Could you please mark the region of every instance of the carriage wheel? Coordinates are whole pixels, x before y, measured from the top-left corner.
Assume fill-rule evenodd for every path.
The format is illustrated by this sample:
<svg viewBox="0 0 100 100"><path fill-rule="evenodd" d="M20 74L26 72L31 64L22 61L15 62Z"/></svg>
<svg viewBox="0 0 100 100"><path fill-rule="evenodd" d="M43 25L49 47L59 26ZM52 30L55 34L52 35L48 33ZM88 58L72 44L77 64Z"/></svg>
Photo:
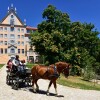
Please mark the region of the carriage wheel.
<svg viewBox="0 0 100 100"><path fill-rule="evenodd" d="M8 74L6 77L6 84L9 85L10 85L10 76Z"/></svg>
<svg viewBox="0 0 100 100"><path fill-rule="evenodd" d="M26 77L25 83L29 86L33 85L32 84L32 81L30 77L28 77L27 79Z"/></svg>
<svg viewBox="0 0 100 100"><path fill-rule="evenodd" d="M19 81L18 80L14 80L13 84L12 85L12 89L18 90L19 86Z"/></svg>

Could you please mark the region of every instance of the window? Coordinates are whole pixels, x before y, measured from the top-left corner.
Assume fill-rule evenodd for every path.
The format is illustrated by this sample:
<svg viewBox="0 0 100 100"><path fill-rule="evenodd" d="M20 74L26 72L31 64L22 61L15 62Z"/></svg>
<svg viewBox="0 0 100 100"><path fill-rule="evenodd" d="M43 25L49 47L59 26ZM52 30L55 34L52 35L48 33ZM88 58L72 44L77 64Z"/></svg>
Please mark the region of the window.
<svg viewBox="0 0 100 100"><path fill-rule="evenodd" d="M11 15L11 19L12 18L15 16Z"/></svg>
<svg viewBox="0 0 100 100"><path fill-rule="evenodd" d="M10 53L15 53L15 49L13 48L11 48Z"/></svg>
<svg viewBox="0 0 100 100"><path fill-rule="evenodd" d="M3 27L0 27L0 31L3 31Z"/></svg>
<svg viewBox="0 0 100 100"><path fill-rule="evenodd" d="M24 39L24 35L22 35L21 38Z"/></svg>
<svg viewBox="0 0 100 100"><path fill-rule="evenodd" d="M7 38L7 34L4 34L4 38Z"/></svg>
<svg viewBox="0 0 100 100"><path fill-rule="evenodd" d="M0 38L3 38L3 34L0 34Z"/></svg>
<svg viewBox="0 0 100 100"><path fill-rule="evenodd" d="M24 49L22 49L22 54L24 54Z"/></svg>
<svg viewBox="0 0 100 100"><path fill-rule="evenodd" d="M10 43L13 44L15 43L15 40L10 40Z"/></svg>
<svg viewBox="0 0 100 100"><path fill-rule="evenodd" d="M4 27L4 30L7 31L7 27Z"/></svg>
<svg viewBox="0 0 100 100"><path fill-rule="evenodd" d="M10 24L13 25L14 25L14 19L10 19Z"/></svg>
<svg viewBox="0 0 100 100"><path fill-rule="evenodd" d="M18 32L20 32L20 28L18 28Z"/></svg>
<svg viewBox="0 0 100 100"><path fill-rule="evenodd" d="M1 48L1 54L3 54L3 48Z"/></svg>
<svg viewBox="0 0 100 100"><path fill-rule="evenodd" d="M14 34L10 34L10 38L15 38L15 35Z"/></svg>
<svg viewBox="0 0 100 100"><path fill-rule="evenodd" d="M7 45L7 41L4 41L4 45Z"/></svg>
<svg viewBox="0 0 100 100"><path fill-rule="evenodd" d="M20 54L20 49L18 49L18 54Z"/></svg>
<svg viewBox="0 0 100 100"><path fill-rule="evenodd" d="M24 33L24 29L21 29L21 32Z"/></svg>
<svg viewBox="0 0 100 100"><path fill-rule="evenodd" d="M20 35L18 35L18 39L20 39Z"/></svg>
<svg viewBox="0 0 100 100"><path fill-rule="evenodd" d="M7 54L7 49L5 49L5 54Z"/></svg>
<svg viewBox="0 0 100 100"><path fill-rule="evenodd" d="M10 30L12 33L14 31L14 27L11 27Z"/></svg>
<svg viewBox="0 0 100 100"><path fill-rule="evenodd" d="M3 41L0 41L0 45L3 45Z"/></svg>
<svg viewBox="0 0 100 100"><path fill-rule="evenodd" d="M24 42L22 42L23 47L24 46Z"/></svg>
<svg viewBox="0 0 100 100"><path fill-rule="evenodd" d="M20 41L18 41L18 45L20 45Z"/></svg>
<svg viewBox="0 0 100 100"><path fill-rule="evenodd" d="M27 33L30 33L30 30L27 30Z"/></svg>

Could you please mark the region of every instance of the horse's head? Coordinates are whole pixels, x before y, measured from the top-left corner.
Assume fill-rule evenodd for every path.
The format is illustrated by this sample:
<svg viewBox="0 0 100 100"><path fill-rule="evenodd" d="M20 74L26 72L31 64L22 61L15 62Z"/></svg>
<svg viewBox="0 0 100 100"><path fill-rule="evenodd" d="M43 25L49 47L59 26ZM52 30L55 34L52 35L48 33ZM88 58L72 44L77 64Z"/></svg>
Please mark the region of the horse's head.
<svg viewBox="0 0 100 100"><path fill-rule="evenodd" d="M68 63L64 62L57 62L56 65L59 72L64 74L66 78L67 77L69 76L69 71L70 65Z"/></svg>
<svg viewBox="0 0 100 100"><path fill-rule="evenodd" d="M65 76L66 77L70 76L69 75L69 63L62 71L62 72Z"/></svg>

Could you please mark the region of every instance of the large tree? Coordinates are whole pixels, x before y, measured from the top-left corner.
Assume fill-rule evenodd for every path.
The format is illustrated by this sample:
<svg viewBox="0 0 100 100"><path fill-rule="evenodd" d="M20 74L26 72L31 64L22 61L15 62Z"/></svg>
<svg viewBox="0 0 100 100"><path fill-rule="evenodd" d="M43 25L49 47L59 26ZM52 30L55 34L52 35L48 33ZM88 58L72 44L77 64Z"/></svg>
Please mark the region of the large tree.
<svg viewBox="0 0 100 100"><path fill-rule="evenodd" d="M64 60L64 55L66 51L66 49L69 49L65 46L67 46L67 43L66 38L67 40L66 34L68 34L70 25L70 19L67 13L63 13L55 8L55 7L51 5L47 5L49 6L44 10L43 14L43 18L45 19L43 22L38 25L38 32L35 32L32 37L31 40L32 38L33 45L35 45L36 49L36 51L40 53L40 55L44 55L45 56L47 61L50 63L55 63L55 62L60 60Z"/></svg>
<svg viewBox="0 0 100 100"><path fill-rule="evenodd" d="M38 51L40 55L44 55L45 59L50 63L54 63L57 61L65 61L69 62L74 66L78 66L82 68L84 68L87 66L91 66L91 68L93 68L100 69L100 67L97 65L100 65L100 58L99 60L100 54L100 39L98 38L99 32L96 31L94 25L90 23L90 24L78 22L71 22L71 21L68 14L66 13L64 13L56 9L57 8L51 5L48 5L48 6L44 11L42 15L43 15L44 21L41 22L38 26L38 31L35 32L31 34L31 44L35 46L35 49L37 53Z"/></svg>

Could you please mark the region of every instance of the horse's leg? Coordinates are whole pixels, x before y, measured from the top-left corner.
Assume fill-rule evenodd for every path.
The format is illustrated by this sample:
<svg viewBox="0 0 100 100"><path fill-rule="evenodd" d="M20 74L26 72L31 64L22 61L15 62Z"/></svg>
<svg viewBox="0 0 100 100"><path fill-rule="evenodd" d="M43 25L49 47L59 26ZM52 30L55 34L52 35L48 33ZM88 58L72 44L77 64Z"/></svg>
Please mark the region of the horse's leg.
<svg viewBox="0 0 100 100"><path fill-rule="evenodd" d="M36 91L39 91L39 87L37 83L38 80L35 80L36 87Z"/></svg>
<svg viewBox="0 0 100 100"><path fill-rule="evenodd" d="M57 90L57 85L55 80L53 83L55 90L56 95L58 95Z"/></svg>
<svg viewBox="0 0 100 100"><path fill-rule="evenodd" d="M32 83L33 92L36 92L36 89L34 87L35 80L33 78Z"/></svg>
<svg viewBox="0 0 100 100"><path fill-rule="evenodd" d="M49 90L52 84L52 81L50 81L47 91L47 95L49 95Z"/></svg>

